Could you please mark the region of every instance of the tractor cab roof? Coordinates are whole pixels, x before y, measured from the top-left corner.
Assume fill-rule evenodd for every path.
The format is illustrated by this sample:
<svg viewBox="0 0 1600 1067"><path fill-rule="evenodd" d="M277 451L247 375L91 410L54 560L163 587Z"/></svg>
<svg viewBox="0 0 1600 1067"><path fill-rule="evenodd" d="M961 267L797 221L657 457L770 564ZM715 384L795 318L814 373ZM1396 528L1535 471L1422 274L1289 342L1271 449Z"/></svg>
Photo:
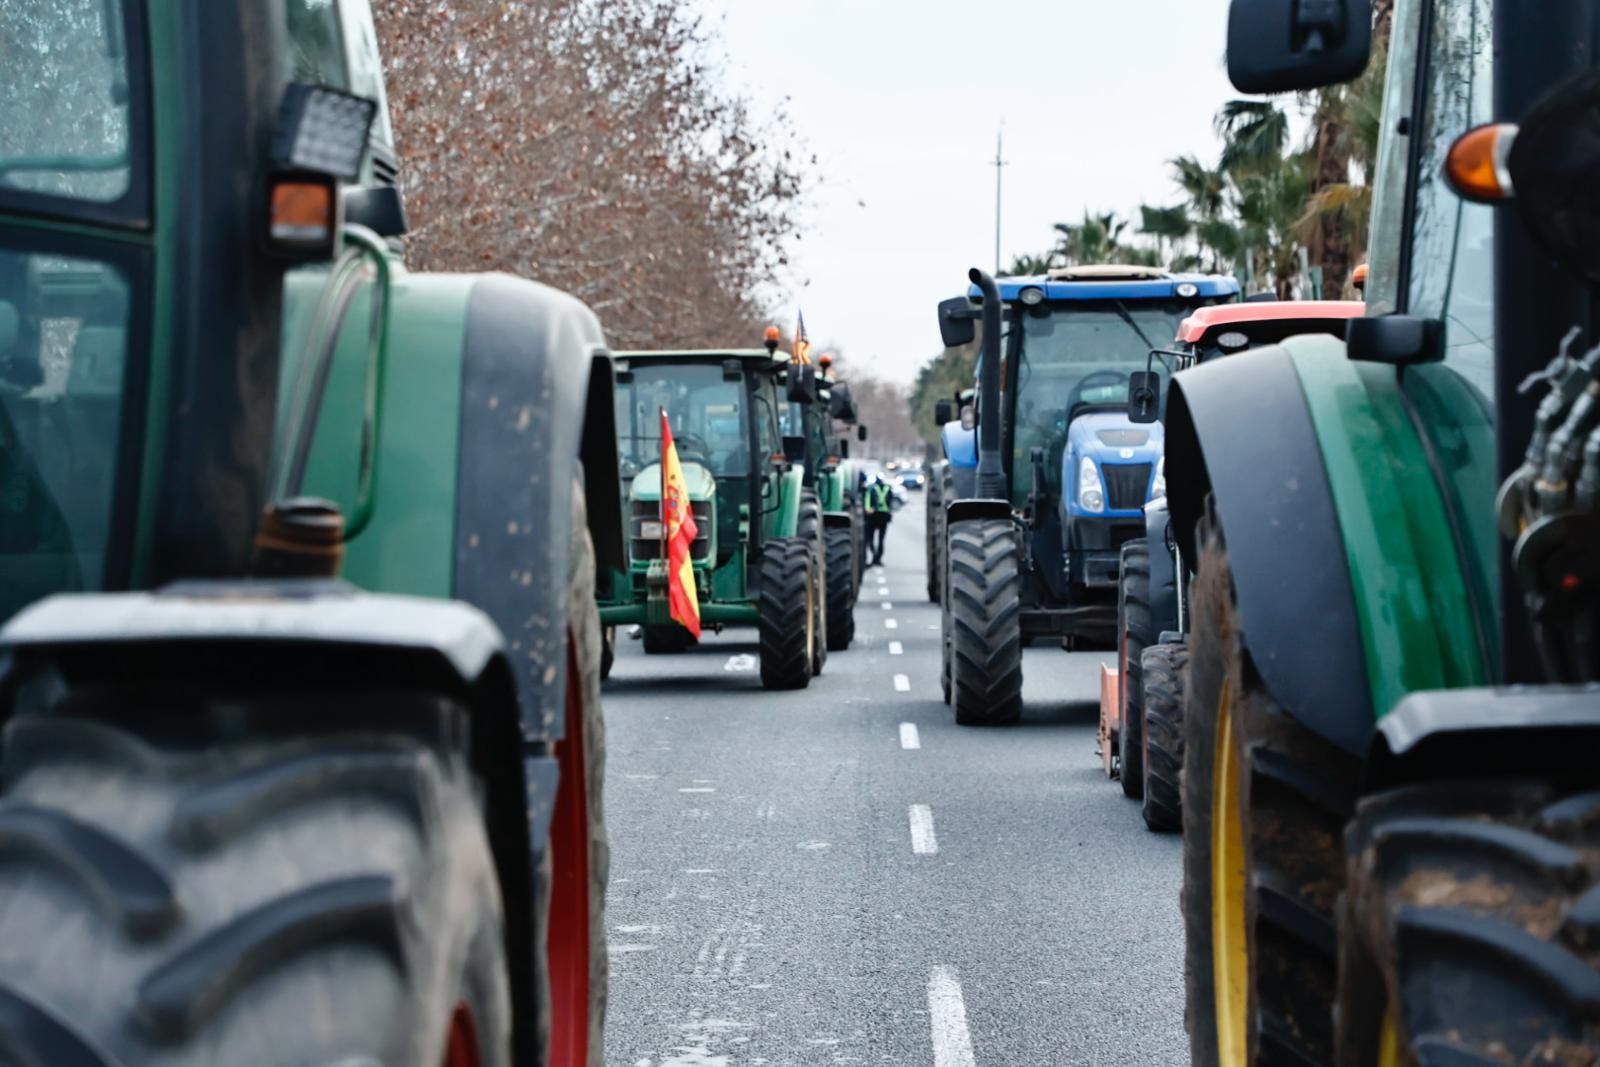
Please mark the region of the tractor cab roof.
<svg viewBox="0 0 1600 1067"><path fill-rule="evenodd" d="M1003 301L1029 303L1069 301L1191 299L1236 299L1240 293L1239 282L1233 277L1169 272L1159 268L1133 265L1104 264L1069 267L1052 271L1045 275L999 278L996 282ZM966 295L975 302L982 299L979 290L973 285ZM1029 290L1038 290L1042 296L1026 299L1023 294Z"/></svg>
<svg viewBox="0 0 1600 1067"><path fill-rule="evenodd" d="M780 354L775 357L763 349L704 349L700 350L641 350L621 351L613 353L614 360L621 362L668 361L712 363L732 359L766 362L787 362L787 355Z"/></svg>
<svg viewBox="0 0 1600 1067"><path fill-rule="evenodd" d="M1343 333L1342 323L1352 318L1362 317L1367 309L1361 301L1281 301L1211 306L1197 309L1180 324L1177 341L1190 344L1199 344L1228 329L1251 333L1250 326L1257 324L1270 324L1273 336L1286 336L1296 333L1319 332L1315 327L1319 324L1326 326L1339 325L1332 332ZM1303 324L1308 328L1294 329L1294 324Z"/></svg>

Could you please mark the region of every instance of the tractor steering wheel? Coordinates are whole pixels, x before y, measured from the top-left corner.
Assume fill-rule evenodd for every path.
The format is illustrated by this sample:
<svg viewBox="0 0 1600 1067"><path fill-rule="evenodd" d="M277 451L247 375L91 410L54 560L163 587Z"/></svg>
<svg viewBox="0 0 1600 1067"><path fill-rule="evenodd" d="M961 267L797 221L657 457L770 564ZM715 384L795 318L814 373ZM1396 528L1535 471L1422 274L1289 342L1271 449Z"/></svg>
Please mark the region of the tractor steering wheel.
<svg viewBox="0 0 1600 1067"><path fill-rule="evenodd" d="M701 437L691 434L684 434L674 439L681 458L686 458L692 455L696 457L696 461L704 465L708 464L710 453L708 445Z"/></svg>
<svg viewBox="0 0 1600 1067"><path fill-rule="evenodd" d="M1113 370L1103 370L1091 373L1077 383L1069 396L1067 407L1067 416L1070 421L1075 410L1085 403L1082 396L1090 390L1103 387L1126 386L1130 377L1125 373Z"/></svg>

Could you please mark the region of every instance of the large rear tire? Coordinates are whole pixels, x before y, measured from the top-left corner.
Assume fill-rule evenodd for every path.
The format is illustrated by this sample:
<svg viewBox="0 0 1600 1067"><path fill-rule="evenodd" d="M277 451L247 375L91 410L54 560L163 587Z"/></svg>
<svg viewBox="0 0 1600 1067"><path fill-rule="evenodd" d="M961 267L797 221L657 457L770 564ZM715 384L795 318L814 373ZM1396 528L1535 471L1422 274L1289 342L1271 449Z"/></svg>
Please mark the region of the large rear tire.
<svg viewBox="0 0 1600 1067"><path fill-rule="evenodd" d="M1600 975L1595 950L1600 929L1600 874L1592 859L1600 850L1600 792L1561 796L1545 782L1448 781L1401 787L1365 799L1347 834L1349 883L1340 922L1339 1064L1364 1067L1379 1063L1470 1064L1592 1064L1600 1061Z"/></svg>
<svg viewBox="0 0 1600 1067"><path fill-rule="evenodd" d="M854 543L849 527L831 527L825 531L826 550L825 579L827 588L826 603L826 640L829 649L835 651L847 650L853 640L855 628L853 608L852 575Z"/></svg>
<svg viewBox="0 0 1600 1067"><path fill-rule="evenodd" d="M1238 616L1231 570L1218 523L1208 518L1201 522L1184 727L1183 788L1184 882L1182 899L1186 936L1186 1015L1194 1067L1259 1067L1276 1063L1328 1064L1333 1056L1332 1010L1336 980L1334 905L1345 879L1341 834L1359 788L1359 763L1299 725L1268 693L1253 665Z"/></svg>
<svg viewBox="0 0 1600 1067"><path fill-rule="evenodd" d="M808 686L812 677L818 608L814 598L816 583L816 563L811 544L799 538L769 540L763 547L760 574L759 603L759 655L761 681L767 689L802 689Z"/></svg>
<svg viewBox="0 0 1600 1067"><path fill-rule="evenodd" d="M1183 764L1183 720L1184 676L1188 659L1188 649L1183 643L1156 644L1145 650L1142 657L1142 686L1144 698L1142 735L1144 780L1141 802L1141 815L1148 829L1154 832L1177 832L1181 830L1181 776Z"/></svg>
<svg viewBox="0 0 1600 1067"><path fill-rule="evenodd" d="M380 1063L394 1067L438 1067L451 1046L469 1042L484 1065L511 1065L511 1009L499 890L476 778L467 764L469 713L439 694L367 686L256 695L173 679L119 687L33 687L5 728L4 801L0 813L0 1059L58 1066Z"/></svg>
<svg viewBox="0 0 1600 1067"><path fill-rule="evenodd" d="M1142 798L1144 783L1143 759L1144 695L1142 660L1145 649L1155 643L1150 606L1150 560L1147 540L1141 538L1124 544L1121 550L1120 577L1118 585L1119 662L1121 673L1118 746L1119 776L1122 792L1131 799Z"/></svg>
<svg viewBox="0 0 1600 1067"><path fill-rule="evenodd" d="M951 683L956 722L963 725L991 725L1015 723L1022 713L1022 646L1020 620L1020 580L1017 538L1014 525L1008 519L972 519L949 525L950 621Z"/></svg>

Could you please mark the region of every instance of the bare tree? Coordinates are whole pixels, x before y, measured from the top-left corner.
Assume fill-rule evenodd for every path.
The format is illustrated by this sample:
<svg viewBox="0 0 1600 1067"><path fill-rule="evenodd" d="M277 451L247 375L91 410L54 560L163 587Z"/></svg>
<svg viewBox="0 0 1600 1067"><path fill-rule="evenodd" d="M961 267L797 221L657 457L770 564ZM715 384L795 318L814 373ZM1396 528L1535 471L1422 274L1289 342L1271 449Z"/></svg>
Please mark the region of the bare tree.
<svg viewBox="0 0 1600 1067"><path fill-rule="evenodd" d="M723 91L710 64L710 39L683 0L381 0L378 10L408 209L413 223L409 256L422 269L501 270L539 279L573 292L597 310L615 347L753 344L765 320L758 295L783 266L805 180L782 118L762 127L742 100Z"/></svg>

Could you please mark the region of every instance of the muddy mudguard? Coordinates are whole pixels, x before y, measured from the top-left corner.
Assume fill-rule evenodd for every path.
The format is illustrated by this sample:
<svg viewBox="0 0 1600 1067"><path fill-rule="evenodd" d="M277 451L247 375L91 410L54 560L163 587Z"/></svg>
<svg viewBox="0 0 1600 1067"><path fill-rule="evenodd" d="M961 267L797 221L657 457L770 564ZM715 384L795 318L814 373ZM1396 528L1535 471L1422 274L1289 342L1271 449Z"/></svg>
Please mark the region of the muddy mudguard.
<svg viewBox="0 0 1600 1067"><path fill-rule="evenodd" d="M1355 756L1364 756L1375 721L1356 606L1331 488L1300 381L1286 351L1270 348L1198 366L1174 378L1168 408L1166 454L1172 534L1185 560L1199 559L1195 532L1210 497L1226 531L1242 626L1249 635L1251 657L1269 692L1308 729Z"/></svg>

